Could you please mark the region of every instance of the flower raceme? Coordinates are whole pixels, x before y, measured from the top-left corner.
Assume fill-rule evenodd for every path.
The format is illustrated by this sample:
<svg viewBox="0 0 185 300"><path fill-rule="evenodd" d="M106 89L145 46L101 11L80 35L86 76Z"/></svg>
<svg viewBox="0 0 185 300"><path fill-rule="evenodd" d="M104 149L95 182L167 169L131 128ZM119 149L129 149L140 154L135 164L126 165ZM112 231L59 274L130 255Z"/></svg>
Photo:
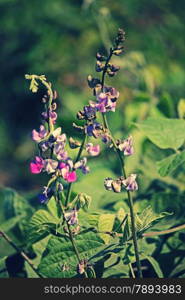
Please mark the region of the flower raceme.
<svg viewBox="0 0 185 300"><path fill-rule="evenodd" d="M104 183L105 189L109 191L113 191L117 193L121 192L122 188L126 189L128 191L134 191L138 190L138 185L136 181L137 174L131 174L129 177L125 178L122 177L122 176L115 180L114 180L111 178L105 178Z"/></svg>

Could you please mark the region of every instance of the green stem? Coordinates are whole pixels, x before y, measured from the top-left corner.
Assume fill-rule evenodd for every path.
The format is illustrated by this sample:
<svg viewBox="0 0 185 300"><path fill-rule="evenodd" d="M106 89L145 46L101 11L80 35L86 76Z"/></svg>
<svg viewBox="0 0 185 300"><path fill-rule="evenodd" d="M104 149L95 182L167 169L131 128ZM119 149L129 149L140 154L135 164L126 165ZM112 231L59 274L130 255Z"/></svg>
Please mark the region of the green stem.
<svg viewBox="0 0 185 300"><path fill-rule="evenodd" d="M128 200L129 204L130 212L131 224L132 232L132 236L134 247L135 255L136 259L136 263L138 272L138 277L141 278L142 278L142 274L141 265L139 257L139 251L138 247L136 230L135 225L135 217L134 213L132 196L130 191L127 191ZM104 114L102 114L103 118L103 122L105 127L105 129L109 131L112 142L115 149L118 155L120 162L122 170L123 175L125 179L127 178L125 169L124 162L122 156L110 131L106 117L106 115Z"/></svg>
<svg viewBox="0 0 185 300"><path fill-rule="evenodd" d="M135 278L135 274L131 263L129 263L129 267L131 272L132 277Z"/></svg>
<svg viewBox="0 0 185 300"><path fill-rule="evenodd" d="M9 237L9 236L2 231L0 231L0 236L2 236L16 251L17 252L21 254L21 255L24 259L29 265L33 270L40 278L44 278L38 271L37 269L29 258L24 251L19 248Z"/></svg>
<svg viewBox="0 0 185 300"><path fill-rule="evenodd" d="M57 200L60 204L61 211L63 216L63 218L67 226L70 240L74 250L76 256L79 263L81 262L80 256L76 245L74 240L72 231L71 230L70 226L65 218L65 211L61 202L62 201L58 201L59 199L58 193L57 192L56 202ZM87 278L88 277L86 272L84 272L85 278Z"/></svg>
<svg viewBox="0 0 185 300"><path fill-rule="evenodd" d="M138 246L137 239L135 224L135 217L133 207L133 202L132 197L130 191L127 191L128 201L129 202L130 214L131 221L132 235L135 253L137 269L138 271L138 277L142 279L141 263L140 263ZM110 135L114 148L116 151L118 155L120 161L123 174L123 175L126 180L126 173L122 156L118 148L109 128L108 122L105 114L103 112L102 114L104 128L109 131ZM110 52L105 64L104 70L103 70L101 83L102 87L102 92L103 90L106 72L107 70L108 64L113 54L112 50L110 48Z"/></svg>
<svg viewBox="0 0 185 300"><path fill-rule="evenodd" d="M105 77L109 62L110 61L113 54L113 52L110 48L110 51L109 56L108 56L106 61L105 64L102 75L101 86L102 84L102 91L104 86Z"/></svg>
<svg viewBox="0 0 185 300"><path fill-rule="evenodd" d="M80 147L76 158L74 163L78 162L81 156L86 140L86 135L84 134L83 140ZM72 183L69 183L67 192L65 205L67 208L68 203L70 199L71 191L72 187Z"/></svg>

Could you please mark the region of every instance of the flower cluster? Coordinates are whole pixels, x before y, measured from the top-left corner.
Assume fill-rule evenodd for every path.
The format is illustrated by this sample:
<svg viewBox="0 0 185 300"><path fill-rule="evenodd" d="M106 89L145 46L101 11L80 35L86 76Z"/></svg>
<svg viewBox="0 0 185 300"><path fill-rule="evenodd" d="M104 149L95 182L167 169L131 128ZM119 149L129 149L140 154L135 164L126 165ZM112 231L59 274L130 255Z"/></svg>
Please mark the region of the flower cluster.
<svg viewBox="0 0 185 300"><path fill-rule="evenodd" d="M130 156L134 154L133 141L132 135L123 140L118 140L114 141L108 128L105 122L105 117L104 115L108 112L115 112L118 96L119 98L119 93L114 87L108 86L104 84L106 74L111 77L116 75L120 68L120 67L115 65L111 63L111 59L113 55L118 56L122 54L123 50L123 44L125 40L125 33L122 29L118 29L118 33L113 45L110 49L108 56L103 55L98 52L96 55L96 59L97 59L95 68L97 72L102 72L102 76L101 80L97 78L93 78L90 74L87 79L89 87L93 90L93 94L96 98L96 101L90 101L88 106L84 107L84 111L79 112L78 117L79 119L86 118L89 122L86 128L86 134L93 137L98 138L100 137L104 143L108 144L108 143L116 149L120 156ZM104 184L105 188L110 191L121 192L122 188L123 188L129 191L133 191L139 189L136 180L136 174L132 174L127 178L121 177L115 180L111 178L106 178ZM104 119L104 127L96 121L96 115L97 111L101 113ZM91 118L87 118L87 111L91 113Z"/></svg>
<svg viewBox="0 0 185 300"><path fill-rule="evenodd" d="M106 190L111 191L113 191L117 193L121 192L122 188L126 189L128 191L133 191L138 190L138 186L136 180L137 175L136 174L132 174L127 178L126 179L123 177L122 176L115 180L114 180L111 178L106 178L104 182L104 187L105 185Z"/></svg>
<svg viewBox="0 0 185 300"><path fill-rule="evenodd" d="M79 142L70 137L68 141L66 134L62 132L62 128L60 127L55 128L57 117L57 113L55 112L57 105L55 101L57 97L56 92L53 92L51 88L51 84L47 82L44 75L39 76L35 75L26 75L26 78L31 80L30 89L34 92L38 91L38 83L39 79L47 88L47 94L43 97L42 101L45 105L46 110L41 114L42 118L42 123L39 128L39 130L33 129L32 136L33 141L37 143L39 150L39 154L30 163L30 171L34 174L38 174L45 171L47 174L51 174L53 178L57 178L71 184L77 180L77 170L81 170L82 174L87 174L90 170L87 164L87 158L85 157L73 161L69 155L66 147L68 142L71 150L81 147L83 148L80 150L86 150L87 154L91 156L97 156L100 152L100 146L89 143L83 145ZM96 109L86 106L81 114L81 119L88 121L92 121L96 116ZM39 197L41 203L46 203L54 193L50 185L44 187L42 194ZM85 126L84 134L87 134L89 124ZM60 190L63 190L63 186L60 182Z"/></svg>

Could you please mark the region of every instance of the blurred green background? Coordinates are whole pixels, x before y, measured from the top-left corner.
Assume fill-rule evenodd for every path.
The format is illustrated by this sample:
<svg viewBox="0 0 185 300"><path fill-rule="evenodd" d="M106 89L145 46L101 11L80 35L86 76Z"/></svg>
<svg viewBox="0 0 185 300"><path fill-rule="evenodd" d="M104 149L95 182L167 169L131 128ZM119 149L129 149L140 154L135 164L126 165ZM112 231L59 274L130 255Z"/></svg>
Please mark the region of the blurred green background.
<svg viewBox="0 0 185 300"><path fill-rule="evenodd" d="M139 130L132 127L132 122L139 122L150 116L159 117L178 118L178 105L180 98L185 97L185 62L184 58L185 48L185 24L184 19L185 1L161 0L98 0L46 0L42 1L34 0L0 0L0 22L1 26L0 39L1 48L0 63L1 70L0 75L1 105L0 116L0 178L1 186L7 186L13 188L30 199L36 206L37 198L32 196L46 183L47 176L39 175L31 175L29 171L29 162L34 156L36 149L30 137L33 128L38 128L40 124L40 114L42 110L41 98L43 94L42 90L37 94L32 94L24 77L25 74L45 74L59 94L58 107L58 124L70 135L75 136L76 132L72 129L72 123L76 117L76 113L83 105L93 98L86 82L86 77L90 74L95 75L95 55L97 51L104 52L109 48L118 28L124 28L126 34L125 55L113 58L116 65L120 65L121 69L116 77L106 81L117 88L121 92L116 113L109 113L108 117L116 137L124 137L131 130L135 140L136 153L127 163L128 172L136 171L140 174L139 179L140 189L136 199L151 204L157 212L163 210L173 211L176 215L175 224L184 220L183 204L184 194L184 166L180 166L171 176L162 177L158 174L156 166L157 161L174 152L170 150L161 150L149 141ZM115 203L121 197L116 195L113 200L104 196L103 178L118 172L118 166L113 153L109 150L104 149L99 157L89 161L92 172L74 185L74 190L87 192L93 196L92 208L115 209ZM119 207L119 200L116 205Z"/></svg>

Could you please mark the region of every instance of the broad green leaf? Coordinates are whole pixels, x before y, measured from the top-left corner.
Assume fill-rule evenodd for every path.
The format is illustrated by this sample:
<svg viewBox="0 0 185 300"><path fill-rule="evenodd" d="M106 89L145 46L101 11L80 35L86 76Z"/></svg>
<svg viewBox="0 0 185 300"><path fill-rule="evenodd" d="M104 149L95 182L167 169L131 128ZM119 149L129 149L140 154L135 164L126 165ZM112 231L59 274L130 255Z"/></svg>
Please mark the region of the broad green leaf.
<svg viewBox="0 0 185 300"><path fill-rule="evenodd" d="M61 217L61 208L59 203L56 203L56 201L54 197L51 197L51 198L48 203L47 206L48 209L52 216L53 214L54 218L56 215L58 218Z"/></svg>
<svg viewBox="0 0 185 300"><path fill-rule="evenodd" d="M35 243L41 240L47 236L51 233L51 230L53 230L57 231L57 225L59 224L60 220L57 218L56 218L48 212L45 210L41 210L43 209L39 210L38 210L32 217L27 229L28 243L31 244Z"/></svg>
<svg viewBox="0 0 185 300"><path fill-rule="evenodd" d="M148 119L140 123L135 124L139 129L143 131L146 136L155 144L159 147L163 149L169 149L167 148L178 149L184 143L185 139L185 120L176 119L160 118L148 118Z"/></svg>
<svg viewBox="0 0 185 300"><path fill-rule="evenodd" d="M41 260L42 255L45 250L45 249L50 238L50 236L47 236L47 237L41 240L33 245L33 249L36 255L36 258L32 259L32 261L35 267L37 267L39 264ZM25 260L25 266L28 278L39 278L39 277Z"/></svg>
<svg viewBox="0 0 185 300"><path fill-rule="evenodd" d="M141 257L143 259L147 259L150 263L155 271L159 279L160 278L164 278L164 276L159 264L152 256L142 254Z"/></svg>
<svg viewBox="0 0 185 300"><path fill-rule="evenodd" d="M0 278L8 278L9 277L6 265L6 263L7 255L6 257L0 258Z"/></svg>
<svg viewBox="0 0 185 300"><path fill-rule="evenodd" d="M3 190L4 198L4 213L7 220L13 217L19 216L25 214L25 217L20 220L18 224L19 228L20 229L22 234L25 233L25 228L27 225L28 219L32 216L33 212L33 208L29 205L27 201L14 190L10 188L7 188Z"/></svg>
<svg viewBox="0 0 185 300"><path fill-rule="evenodd" d="M171 213L165 212L163 212L159 214L158 215L154 213L151 206L149 206L145 209L144 209L142 213L138 216L137 216L136 221L136 231L139 233L143 232L158 222L163 218L167 216L171 215ZM140 222L139 223L137 222L138 218L139 217Z"/></svg>
<svg viewBox="0 0 185 300"><path fill-rule="evenodd" d="M21 214L23 215L19 215L15 217L9 219L2 224L0 224L0 230L7 232L8 231L15 227L16 224L17 226L17 223L25 217L25 214Z"/></svg>
<svg viewBox="0 0 185 300"><path fill-rule="evenodd" d="M184 117L185 119L185 99L180 99L178 103L178 107L177 107L179 118L183 119Z"/></svg>
<svg viewBox="0 0 185 300"><path fill-rule="evenodd" d="M114 253L112 253L109 258L105 261L104 265L104 269L103 273L102 278L124 278L129 277L129 269L128 265L124 264L121 258L121 257Z"/></svg>
<svg viewBox="0 0 185 300"><path fill-rule="evenodd" d="M74 277L77 273L77 267L78 261L76 256L71 242L69 238L67 237L60 238L52 236L49 241L46 250L43 255L41 262L39 266L39 271L45 276L51 278L67 278ZM105 246L103 241L96 234L92 232L89 232L75 236L74 236L76 247L79 253L80 259L89 259L95 254L100 251L103 246Z"/></svg>
<svg viewBox="0 0 185 300"><path fill-rule="evenodd" d="M98 230L101 232L110 232L112 231L115 219L115 215L113 214L102 214L101 216L100 214L98 225ZM105 244L108 244L110 240L110 235L104 233L100 233L100 237L104 240Z"/></svg>
<svg viewBox="0 0 185 300"><path fill-rule="evenodd" d="M162 160L157 162L158 171L161 176L163 177L168 175L173 171L179 166L185 162L185 151L182 152L178 154L175 154L171 155L166 158Z"/></svg>

